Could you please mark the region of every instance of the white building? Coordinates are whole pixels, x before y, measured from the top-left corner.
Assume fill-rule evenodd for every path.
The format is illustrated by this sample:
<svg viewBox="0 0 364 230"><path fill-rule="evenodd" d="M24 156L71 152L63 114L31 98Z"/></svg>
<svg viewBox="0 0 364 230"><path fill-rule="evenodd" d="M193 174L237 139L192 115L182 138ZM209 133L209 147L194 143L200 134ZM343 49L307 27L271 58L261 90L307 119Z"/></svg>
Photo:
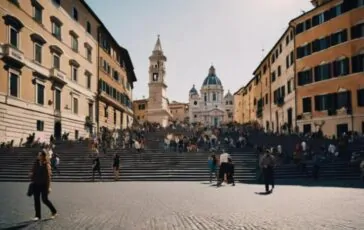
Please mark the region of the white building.
<svg viewBox="0 0 364 230"><path fill-rule="evenodd" d="M229 91L224 97L224 91L223 86L220 80L216 75L215 68L211 65L208 75L203 82L199 95L194 84L189 93L189 120L191 123L200 122L208 126L219 126L223 123L225 123L233 121L233 96Z"/></svg>

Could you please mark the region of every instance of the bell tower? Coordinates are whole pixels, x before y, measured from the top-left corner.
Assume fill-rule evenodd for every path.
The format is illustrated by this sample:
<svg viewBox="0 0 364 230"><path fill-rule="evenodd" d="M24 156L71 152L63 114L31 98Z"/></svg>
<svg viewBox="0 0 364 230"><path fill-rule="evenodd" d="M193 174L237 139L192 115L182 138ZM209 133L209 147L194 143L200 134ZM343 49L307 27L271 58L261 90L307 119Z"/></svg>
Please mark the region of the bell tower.
<svg viewBox="0 0 364 230"><path fill-rule="evenodd" d="M165 68L165 63L167 59L163 52L159 34L151 56L149 58L149 87L149 94L148 105L147 118L149 122L156 122L165 127L168 125L168 121L171 116L168 105L168 100L166 96L166 92L167 86L165 80L166 71Z"/></svg>

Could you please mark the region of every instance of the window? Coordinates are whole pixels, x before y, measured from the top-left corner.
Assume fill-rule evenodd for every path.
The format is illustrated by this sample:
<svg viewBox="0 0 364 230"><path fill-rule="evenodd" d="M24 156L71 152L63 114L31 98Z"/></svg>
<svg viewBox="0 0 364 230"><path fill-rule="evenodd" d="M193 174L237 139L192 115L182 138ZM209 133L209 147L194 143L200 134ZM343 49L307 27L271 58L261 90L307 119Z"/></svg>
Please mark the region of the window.
<svg viewBox="0 0 364 230"><path fill-rule="evenodd" d="M19 77L18 75L14 73L10 73L10 78L9 91L10 95L14 97L18 97L20 96L19 93L19 87L20 89L19 82Z"/></svg>
<svg viewBox="0 0 364 230"><path fill-rule="evenodd" d="M76 8L74 6L72 9L72 18L77 21L78 21L78 12Z"/></svg>
<svg viewBox="0 0 364 230"><path fill-rule="evenodd" d="M355 39L360 38L364 36L364 23L363 23L356 25L351 28L351 39Z"/></svg>
<svg viewBox="0 0 364 230"><path fill-rule="evenodd" d="M92 49L90 48L86 48L86 54L87 60L91 62L92 60Z"/></svg>
<svg viewBox="0 0 364 230"><path fill-rule="evenodd" d="M315 96L315 110L318 111L323 111L328 110L330 106L329 101L329 95L317 95L319 96Z"/></svg>
<svg viewBox="0 0 364 230"><path fill-rule="evenodd" d="M311 133L311 124L307 124L303 125L303 132L304 134Z"/></svg>
<svg viewBox="0 0 364 230"><path fill-rule="evenodd" d="M78 52L78 40L76 36L71 36L71 47L73 51Z"/></svg>
<svg viewBox="0 0 364 230"><path fill-rule="evenodd" d="M113 117L114 123L115 125L117 122L116 110L114 109Z"/></svg>
<svg viewBox="0 0 364 230"><path fill-rule="evenodd" d="M286 37L286 45L288 45L290 40L288 34Z"/></svg>
<svg viewBox="0 0 364 230"><path fill-rule="evenodd" d="M61 1L62 0L54 0L52 1L58 5L60 5Z"/></svg>
<svg viewBox="0 0 364 230"><path fill-rule="evenodd" d="M37 131L44 131L44 121L38 120L37 119L36 126Z"/></svg>
<svg viewBox="0 0 364 230"><path fill-rule="evenodd" d="M275 61L275 55L274 52L271 58L271 63L273 64Z"/></svg>
<svg viewBox="0 0 364 230"><path fill-rule="evenodd" d="M364 53L357 55L352 57L352 73L355 73L364 72Z"/></svg>
<svg viewBox="0 0 364 230"><path fill-rule="evenodd" d="M207 95L208 94L204 93L204 101L207 102Z"/></svg>
<svg viewBox="0 0 364 230"><path fill-rule="evenodd" d="M286 58L286 69L288 69L290 65L289 55L287 55Z"/></svg>
<svg viewBox="0 0 364 230"><path fill-rule="evenodd" d="M268 92L265 96L265 103L268 104Z"/></svg>
<svg viewBox="0 0 364 230"><path fill-rule="evenodd" d="M86 24L86 29L89 34L91 34L91 26L90 22L87 21Z"/></svg>
<svg viewBox="0 0 364 230"><path fill-rule="evenodd" d="M279 47L279 53L282 53L282 44L280 44Z"/></svg>
<svg viewBox="0 0 364 230"><path fill-rule="evenodd" d="M72 80L77 82L78 76L77 77L78 73L78 69L74 66L71 66L71 70Z"/></svg>
<svg viewBox="0 0 364 230"><path fill-rule="evenodd" d="M277 74L279 78L281 75L281 66L278 66Z"/></svg>
<svg viewBox="0 0 364 230"><path fill-rule="evenodd" d="M343 76L349 74L349 59L347 58L343 58L345 59L334 61L333 64L333 76L335 77L339 76Z"/></svg>
<svg viewBox="0 0 364 230"><path fill-rule="evenodd" d="M343 30L339 32L335 33L331 35L331 46L335 46L336 45L347 41L348 37L347 30L345 30L347 29Z"/></svg>
<svg viewBox="0 0 364 230"><path fill-rule="evenodd" d="M55 104L54 102L55 109L56 111L60 111L61 109L61 91L59 89L55 89L54 92L54 98Z"/></svg>
<svg viewBox="0 0 364 230"><path fill-rule="evenodd" d="M45 93L44 89L45 89L44 85L42 84L37 83L36 86L36 103L40 105L44 105L45 97L44 93Z"/></svg>
<svg viewBox="0 0 364 230"><path fill-rule="evenodd" d="M359 107L364 107L364 89L361 89L357 90L357 99L358 103L357 103Z"/></svg>
<svg viewBox="0 0 364 230"><path fill-rule="evenodd" d="M18 30L13 27L10 26L9 29L10 27L10 33L9 40L11 45L16 48L19 48L19 35Z"/></svg>
<svg viewBox="0 0 364 230"><path fill-rule="evenodd" d="M58 54L53 54L53 68L60 69L60 56L56 55Z"/></svg>
<svg viewBox="0 0 364 230"><path fill-rule="evenodd" d="M87 74L86 75L86 85L87 89L91 89L91 75Z"/></svg>
<svg viewBox="0 0 364 230"><path fill-rule="evenodd" d="M39 44L38 43L34 43L34 61L35 61L40 64L42 63L42 46Z"/></svg>
<svg viewBox="0 0 364 230"><path fill-rule="evenodd" d="M324 65L317 66L314 68L315 76L315 82L325 80L330 79L332 75L331 70L331 65L329 64L322 64Z"/></svg>
<svg viewBox="0 0 364 230"><path fill-rule="evenodd" d="M145 110L145 104L140 104L139 106L138 104L138 109L141 110Z"/></svg>
<svg viewBox="0 0 364 230"><path fill-rule="evenodd" d="M33 8L33 18L36 22L41 23L42 23L42 14L43 8L37 1L33 0L32 2Z"/></svg>
<svg viewBox="0 0 364 230"><path fill-rule="evenodd" d="M214 93L212 94L213 100L214 101L218 100L217 99L217 97L216 93Z"/></svg>
<svg viewBox="0 0 364 230"><path fill-rule="evenodd" d="M73 107L73 112L74 114L78 114L78 99L74 97L73 98L73 104L72 109Z"/></svg>
<svg viewBox="0 0 364 230"><path fill-rule="evenodd" d="M312 42L312 52L318 52L322 50L326 49L330 47L330 36L322 38L316 40Z"/></svg>
<svg viewBox="0 0 364 230"><path fill-rule="evenodd" d="M303 98L302 101L303 109L303 113L311 113L312 111L312 101L311 97L306 97L308 98Z"/></svg>
<svg viewBox="0 0 364 230"><path fill-rule="evenodd" d="M294 53L295 52L291 51L290 56L290 65L293 65L294 61Z"/></svg>
<svg viewBox="0 0 364 230"><path fill-rule="evenodd" d="M298 60L300 58L302 58L311 54L311 43L308 44L302 47L298 47L297 50L297 56Z"/></svg>
<svg viewBox="0 0 364 230"><path fill-rule="evenodd" d="M52 22L52 32L53 36L60 40L61 38L61 25L57 22Z"/></svg>
<svg viewBox="0 0 364 230"><path fill-rule="evenodd" d="M357 3L357 7L359 7L364 6L364 0L358 0Z"/></svg>
<svg viewBox="0 0 364 230"><path fill-rule="evenodd" d="M271 82L274 82L276 80L276 76L275 71L271 73Z"/></svg>
<svg viewBox="0 0 364 230"><path fill-rule="evenodd" d="M104 115L107 119L108 117L108 107L104 107Z"/></svg>
<svg viewBox="0 0 364 230"><path fill-rule="evenodd" d="M308 69L310 70L306 70L298 73L298 85L301 86L312 83L313 82L312 75L312 69Z"/></svg>
<svg viewBox="0 0 364 230"><path fill-rule="evenodd" d="M113 70L113 78L115 81L119 81L120 80L119 77L119 73L115 70Z"/></svg>
<svg viewBox="0 0 364 230"><path fill-rule="evenodd" d="M292 92L291 85L291 81L290 79L287 83L287 94L290 94Z"/></svg>

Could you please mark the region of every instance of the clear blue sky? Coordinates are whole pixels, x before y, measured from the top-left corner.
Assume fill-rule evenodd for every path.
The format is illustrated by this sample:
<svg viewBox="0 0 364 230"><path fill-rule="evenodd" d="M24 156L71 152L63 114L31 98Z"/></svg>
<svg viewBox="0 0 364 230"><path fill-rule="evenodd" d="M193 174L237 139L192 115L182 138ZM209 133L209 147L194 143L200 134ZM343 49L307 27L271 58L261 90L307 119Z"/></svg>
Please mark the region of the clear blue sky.
<svg viewBox="0 0 364 230"><path fill-rule="evenodd" d="M134 87L133 99L140 99L144 96L148 98L148 68L149 64L148 57L150 56L158 35L160 33L163 50L168 60L166 64L167 75L166 79L168 87L167 94L170 100L188 101L188 92L194 83L199 90L212 62L215 67L217 74L223 84L226 93L228 89L233 93L252 78L252 73L263 57L262 49L264 48L264 55L270 50L287 27L289 20L301 14L301 10L309 11L312 7L310 0L87 0L87 2L121 45L129 50L138 80Z"/></svg>

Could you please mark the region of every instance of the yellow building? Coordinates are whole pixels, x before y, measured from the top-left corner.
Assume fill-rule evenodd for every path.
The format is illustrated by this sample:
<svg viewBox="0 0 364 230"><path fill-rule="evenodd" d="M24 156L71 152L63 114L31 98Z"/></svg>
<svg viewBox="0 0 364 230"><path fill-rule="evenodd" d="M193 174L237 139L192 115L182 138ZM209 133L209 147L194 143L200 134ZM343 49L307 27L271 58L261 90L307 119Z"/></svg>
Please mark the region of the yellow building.
<svg viewBox="0 0 364 230"><path fill-rule="evenodd" d="M134 117L139 123L143 123L147 121L147 117L148 101L147 99L141 99L139 100L134 100L133 103L133 107Z"/></svg>
<svg viewBox="0 0 364 230"><path fill-rule="evenodd" d="M172 116L171 121L181 121L179 122L185 121L188 117L188 112L189 106L188 108L188 103L183 103L175 101L170 102L172 103L168 103L168 109ZM133 103L133 109L135 120L136 118L139 123L143 123L147 121L148 100L146 99L142 99L138 100L134 100Z"/></svg>
<svg viewBox="0 0 364 230"><path fill-rule="evenodd" d="M188 103L183 103L175 101L172 101L168 106L170 111L172 115L172 121L178 121L182 122L187 120L186 119L188 118L189 107Z"/></svg>
<svg viewBox="0 0 364 230"><path fill-rule="evenodd" d="M241 87L238 91L234 93L233 98L234 96L234 106L233 117L233 121L241 124L242 122L243 124L243 106L244 108L243 101L243 97L244 87Z"/></svg>
<svg viewBox="0 0 364 230"><path fill-rule="evenodd" d="M96 131L97 114L97 106L98 80L99 76L98 67L99 60L98 53L99 42L98 40L100 28L104 28L102 23L83 0L75 1L67 0L61 1L53 0L5 1L0 1L1 30L0 37L0 94L0 142L6 142L14 140L16 145L21 139L25 140L28 135L34 133L39 141L49 141L51 134L60 139L62 134L69 133L69 139L77 139L81 137L88 137L90 133ZM124 48L122 56L129 73L128 80L130 86L135 79L131 62L126 50ZM131 101L131 94L130 90L126 93Z"/></svg>

